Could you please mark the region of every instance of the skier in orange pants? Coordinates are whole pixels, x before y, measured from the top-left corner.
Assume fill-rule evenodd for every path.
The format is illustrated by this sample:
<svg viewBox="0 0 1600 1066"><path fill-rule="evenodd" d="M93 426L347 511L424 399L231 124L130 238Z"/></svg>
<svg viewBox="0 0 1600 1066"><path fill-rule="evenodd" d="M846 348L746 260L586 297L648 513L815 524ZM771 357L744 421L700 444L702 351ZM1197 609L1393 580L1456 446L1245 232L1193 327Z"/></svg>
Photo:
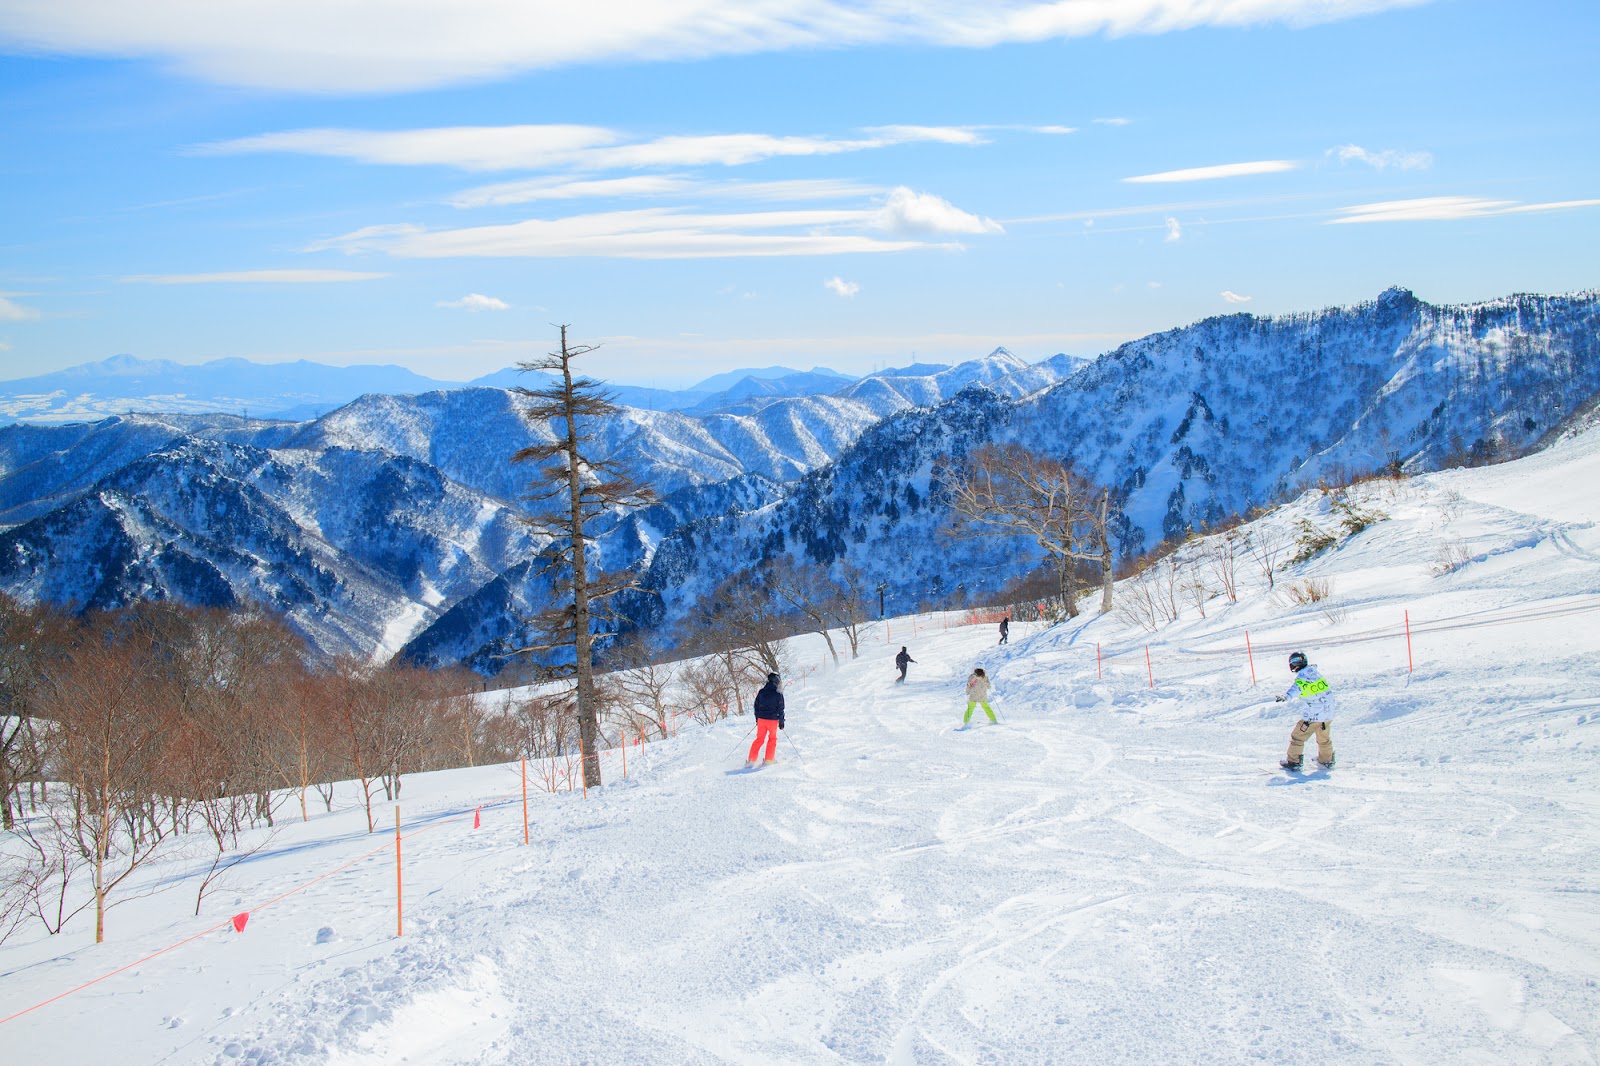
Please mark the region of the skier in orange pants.
<svg viewBox="0 0 1600 1066"><path fill-rule="evenodd" d="M784 727L785 700L779 688L779 676L775 673L768 673L766 685L758 692L754 702L754 711L757 722L756 735L749 752L747 766L754 769L758 764L758 755L763 744L766 746L764 764L771 764L776 761L777 731Z"/></svg>

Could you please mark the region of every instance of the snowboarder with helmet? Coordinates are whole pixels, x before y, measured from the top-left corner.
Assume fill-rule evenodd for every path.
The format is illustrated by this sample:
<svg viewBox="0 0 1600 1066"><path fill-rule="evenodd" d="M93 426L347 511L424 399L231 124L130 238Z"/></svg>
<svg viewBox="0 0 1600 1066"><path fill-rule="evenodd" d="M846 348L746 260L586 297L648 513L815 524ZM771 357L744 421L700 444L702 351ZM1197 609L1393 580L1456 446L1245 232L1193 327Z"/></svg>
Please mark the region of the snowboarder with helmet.
<svg viewBox="0 0 1600 1066"><path fill-rule="evenodd" d="M765 684L754 699L754 712L756 719L756 737L749 750L747 767L754 768L758 765L758 755L762 744L766 744L764 764L771 764L776 761L777 731L784 728L785 712L785 699L779 688L779 674L769 673Z"/></svg>
<svg viewBox="0 0 1600 1066"><path fill-rule="evenodd" d="M1329 730L1335 703L1330 685L1314 665L1310 664L1305 654L1297 651L1289 656L1289 667L1294 674L1294 680L1283 695L1276 697L1278 703L1297 698L1306 701L1300 718L1293 728L1286 758L1279 764L1286 770L1299 771L1303 764L1303 749L1308 739L1315 735L1318 749L1318 765L1325 769L1333 768L1335 756Z"/></svg>

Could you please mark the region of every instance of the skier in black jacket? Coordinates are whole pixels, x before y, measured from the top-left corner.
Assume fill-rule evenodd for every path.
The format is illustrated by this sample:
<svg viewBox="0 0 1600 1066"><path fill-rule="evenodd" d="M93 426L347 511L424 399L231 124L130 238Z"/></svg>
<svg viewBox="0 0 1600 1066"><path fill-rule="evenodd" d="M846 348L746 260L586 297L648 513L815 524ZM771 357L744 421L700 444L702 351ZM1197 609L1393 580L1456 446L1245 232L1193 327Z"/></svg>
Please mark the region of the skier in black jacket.
<svg viewBox="0 0 1600 1066"><path fill-rule="evenodd" d="M899 676L896 683L901 683L905 681L907 672L908 664L912 663L916 661L909 654L907 648L903 646L895 659L895 663L899 671Z"/></svg>
<svg viewBox="0 0 1600 1066"><path fill-rule="evenodd" d="M779 688L779 674L769 672L766 683L756 696L754 702L754 711L757 722L755 739L750 748L747 765L751 769L757 766L759 749L765 741L766 747L764 764L774 764L777 742L777 730L784 729L785 713L785 699Z"/></svg>

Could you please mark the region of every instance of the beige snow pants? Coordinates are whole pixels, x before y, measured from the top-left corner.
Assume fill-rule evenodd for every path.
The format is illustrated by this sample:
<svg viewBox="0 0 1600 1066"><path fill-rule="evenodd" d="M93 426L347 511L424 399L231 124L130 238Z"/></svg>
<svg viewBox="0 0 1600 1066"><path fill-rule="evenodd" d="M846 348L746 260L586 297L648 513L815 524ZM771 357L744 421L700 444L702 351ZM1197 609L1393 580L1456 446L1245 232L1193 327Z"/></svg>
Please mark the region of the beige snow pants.
<svg viewBox="0 0 1600 1066"><path fill-rule="evenodd" d="M1320 721L1299 720L1293 728L1287 755L1288 762L1299 762L1302 758L1303 750L1308 739L1315 733L1318 750L1318 760L1325 763L1334 761L1334 750L1330 737L1328 722Z"/></svg>

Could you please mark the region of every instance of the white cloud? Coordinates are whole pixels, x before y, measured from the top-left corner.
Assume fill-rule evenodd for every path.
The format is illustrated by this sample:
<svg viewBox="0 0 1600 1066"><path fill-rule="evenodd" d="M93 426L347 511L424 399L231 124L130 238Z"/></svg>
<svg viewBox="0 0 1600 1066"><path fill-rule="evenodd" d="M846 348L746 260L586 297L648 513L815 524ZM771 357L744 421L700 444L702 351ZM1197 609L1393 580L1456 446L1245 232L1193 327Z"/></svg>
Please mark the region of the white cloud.
<svg viewBox="0 0 1600 1066"><path fill-rule="evenodd" d="M1132 120L1122 117L1092 118L1093 123L1114 126L1124 126L1129 124Z"/></svg>
<svg viewBox="0 0 1600 1066"><path fill-rule="evenodd" d="M822 156L922 142L967 145L986 143L980 135L966 127L892 126L867 130L864 137L786 136L752 133L669 136L631 143L623 132L601 127L573 125L520 125L445 127L389 131L330 128L290 130L201 145L193 150L202 154L290 153L341 158L379 165L439 165L474 171L556 168L590 170L716 165L737 166L780 157Z"/></svg>
<svg viewBox="0 0 1600 1066"><path fill-rule="evenodd" d="M894 44L976 48L1098 35L1161 34L1201 27L1330 22L1427 0L993 0L982 6L945 1L908 6L896 0L684 0L615 0L606 4L528 3L524 0L457 0L451 3L412 3L398 9L382 0L320 0L316 3L250 0L206 4L187 0L13 0L0 8L0 39L16 50L159 59L194 77L229 84L313 92L385 92L509 77L520 72L591 62L684 60L791 50Z"/></svg>
<svg viewBox="0 0 1600 1066"><path fill-rule="evenodd" d="M460 299L451 301L440 301L435 305L442 308L459 309L475 313L482 311L502 311L509 310L510 305L504 301L496 298L476 293L472 293Z"/></svg>
<svg viewBox="0 0 1600 1066"><path fill-rule="evenodd" d="M1299 163L1289 160L1264 160L1176 170L1123 178L1124 183L1175 183L1222 179L1226 178L1284 172L1298 168Z"/></svg>
<svg viewBox="0 0 1600 1066"><path fill-rule="evenodd" d="M0 296L0 321L26 321L38 319L41 315L37 311L19 304L3 296Z"/></svg>
<svg viewBox="0 0 1600 1066"><path fill-rule="evenodd" d="M902 185L891 192L884 206L875 215L871 223L873 227L898 235L916 235L920 236L1003 233L1003 227L993 220L971 214L932 194L918 193Z"/></svg>
<svg viewBox="0 0 1600 1066"><path fill-rule="evenodd" d="M823 286L830 291L843 298L854 297L860 290L861 286L857 282L847 281L840 276L836 275L823 281Z"/></svg>
<svg viewBox="0 0 1600 1066"><path fill-rule="evenodd" d="M1254 298L1247 295L1241 295L1228 290L1224 290L1219 294L1225 302L1232 304L1240 304L1249 302Z"/></svg>
<svg viewBox="0 0 1600 1066"><path fill-rule="evenodd" d="M837 230L842 227L860 227L874 223L882 213L859 210L820 210L698 214L655 208L582 215L552 220L532 219L512 224L437 230L410 225L371 226L315 244L310 250L338 249L353 253L380 252L404 258L495 257L608 257L649 259L791 256L905 251L942 246L913 240L885 240Z"/></svg>
<svg viewBox="0 0 1600 1066"><path fill-rule="evenodd" d="M867 196L880 191L874 187L848 181L825 179L804 179L762 182L706 182L680 176L636 176L612 179L573 180L562 178L544 178L491 184L466 190L450 198L449 203L458 207L502 206L522 203L593 198L670 197L712 196L728 199L783 201L824 200Z"/></svg>
<svg viewBox="0 0 1600 1066"><path fill-rule="evenodd" d="M1059 125L1046 125L1040 126L1030 127L1033 132L1052 135L1062 135L1073 134L1079 131L1074 127Z"/></svg>
<svg viewBox="0 0 1600 1066"><path fill-rule="evenodd" d="M1172 242L1180 240L1182 236L1182 229L1180 224L1176 218L1169 216L1165 218L1166 235L1164 240L1168 242Z"/></svg>
<svg viewBox="0 0 1600 1066"><path fill-rule="evenodd" d="M1430 153L1421 151L1409 152L1394 150L1387 150L1372 152L1352 144L1348 144L1329 150L1329 154L1336 154L1340 163L1360 162L1381 170L1392 167L1400 170L1425 169L1431 167L1433 159Z"/></svg>
<svg viewBox="0 0 1600 1066"><path fill-rule="evenodd" d="M1442 196L1372 203L1339 209L1340 217L1327 220L1331 224L1412 221L1447 221L1489 217L1501 215L1551 211L1600 206L1600 199L1587 199L1530 204L1520 204L1516 201L1457 196Z"/></svg>
<svg viewBox="0 0 1600 1066"><path fill-rule="evenodd" d="M159 274L126 276L118 280L125 283L172 285L222 283L279 284L311 284L353 282L385 278L388 274L322 269L280 269L189 274Z"/></svg>

